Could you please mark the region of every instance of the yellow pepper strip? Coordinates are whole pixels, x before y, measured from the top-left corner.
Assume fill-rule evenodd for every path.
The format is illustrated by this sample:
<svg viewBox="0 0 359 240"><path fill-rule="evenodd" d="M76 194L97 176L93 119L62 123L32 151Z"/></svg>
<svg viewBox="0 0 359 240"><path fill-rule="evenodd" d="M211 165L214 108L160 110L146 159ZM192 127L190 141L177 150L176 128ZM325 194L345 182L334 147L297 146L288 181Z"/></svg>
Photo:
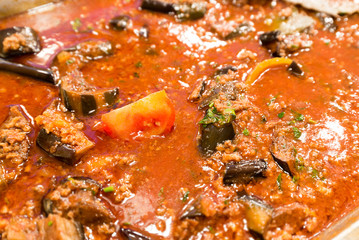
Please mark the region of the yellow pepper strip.
<svg viewBox="0 0 359 240"><path fill-rule="evenodd" d="M283 65L289 65L294 61L288 58L271 58L258 63L251 73L250 73L245 82L248 86L252 85L263 72L268 68Z"/></svg>

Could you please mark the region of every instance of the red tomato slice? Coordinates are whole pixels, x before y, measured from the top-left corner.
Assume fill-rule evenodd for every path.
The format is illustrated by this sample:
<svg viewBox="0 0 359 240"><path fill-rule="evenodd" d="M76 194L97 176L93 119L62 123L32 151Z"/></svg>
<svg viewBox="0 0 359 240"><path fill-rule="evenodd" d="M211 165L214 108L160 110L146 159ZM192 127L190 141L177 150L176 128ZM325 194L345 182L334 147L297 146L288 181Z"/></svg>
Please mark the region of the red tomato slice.
<svg viewBox="0 0 359 240"><path fill-rule="evenodd" d="M172 103L164 90L162 90L151 94L135 102L120 108L111 111L103 115L101 119L103 124L104 131L113 137L127 139L131 137L131 134L141 131L145 137L169 133L173 127L175 119L175 111Z"/></svg>

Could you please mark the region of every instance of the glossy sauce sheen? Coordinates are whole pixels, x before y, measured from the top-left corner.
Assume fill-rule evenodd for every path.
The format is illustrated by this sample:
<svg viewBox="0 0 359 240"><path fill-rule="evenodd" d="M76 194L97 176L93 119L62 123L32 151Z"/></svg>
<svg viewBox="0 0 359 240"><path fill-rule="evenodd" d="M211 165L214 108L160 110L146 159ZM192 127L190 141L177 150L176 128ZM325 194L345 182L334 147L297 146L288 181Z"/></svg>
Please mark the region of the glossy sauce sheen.
<svg viewBox="0 0 359 240"><path fill-rule="evenodd" d="M260 46L257 32L274 30L278 26L277 13L288 5L279 1L273 8L270 3L256 3L243 8L210 0L205 18L196 21L176 22L173 16L138 9L142 1L91 1L79 0L59 2L51 9L11 17L0 21L0 28L25 25L35 28L41 37L43 50L40 54L14 59L27 64L44 65L52 51L68 47L89 39L109 39L116 48L112 56L88 62L82 70L88 81L99 87L120 87L120 100L116 107L121 107L164 88L176 109L175 127L172 132L163 136L144 138L139 137L129 141L112 138L94 128L108 108L92 117L79 117L86 125L85 133L96 145L74 166L70 166L50 157L36 146L35 140L39 129L35 126L30 135L32 147L23 173L0 194L0 233L12 216L21 215L35 217L41 214L41 198L60 179L66 176L86 176L95 179L105 187L122 183L126 175L130 176L131 193L118 202L113 193L102 192L102 197L117 219L118 227L125 223L154 239L171 239L179 222L180 213L186 204L196 198L205 189L221 196L235 196L234 191L243 189L276 207L296 202L304 203L316 214L316 225L312 231L303 233L308 238L315 236L333 222L359 205L357 201L358 192L359 148L358 102L359 49L352 46L340 33L341 27L359 24L358 15L338 19L339 30L335 34L320 29L312 39L313 45L310 50L292 54L291 58L302 65L306 77L300 78L288 74L285 67L276 67L268 70L247 90L246 95L258 111L266 115L268 122L283 121L289 123L292 119L290 109L295 109L305 116L306 121L298 126L302 134L296 145L297 150L305 160L306 165L318 170L321 179L312 178L310 173L303 173L297 184L293 183L288 175L282 174L282 190L277 189L277 178L281 171L270 157L268 151L272 129L266 129L257 118L243 112L237 113L236 126L236 139L243 159L267 159L270 170L267 177L243 186L226 187L219 192L216 181L223 171L223 166L214 167L212 171L197 149L198 123L203 118L204 110L198 110L198 105L187 100L196 83L203 78L210 78L219 66L229 65L244 66L237 72L241 83L256 64L271 57L266 49ZM59 88L33 79L1 71L0 78L0 119L6 119L9 105L22 104L33 118L41 114L54 98L58 97ZM209 24L211 17L223 20L228 16L241 16L252 21L256 32L227 41L220 40L211 30ZM132 21L132 27L124 31L110 30L107 25L110 19L121 14L129 15ZM103 163L95 159L101 155L128 157L134 159L130 165L120 164L113 160ZM256 60L245 62L236 56L244 48L256 54ZM224 236L234 240L234 235L227 235L223 229L226 220L219 218L213 228ZM138 38L138 31L145 23L150 29L149 39ZM79 17L82 24L78 33L74 31L70 22ZM280 104L273 110L269 109L268 102L276 96L275 104ZM206 225L198 234L214 233ZM100 238L97 232L89 233L91 239ZM242 136L243 128L249 129L249 136ZM248 232L244 230L242 238L252 238ZM158 214L164 206L168 209L165 215ZM282 120L276 115L286 108ZM239 141L251 143L241 149ZM146 54L150 47L157 53L150 55ZM244 228L243 213L238 225ZM114 233L111 239L121 239L118 233ZM188 199L182 195L189 190ZM219 176L213 178L218 169Z"/></svg>

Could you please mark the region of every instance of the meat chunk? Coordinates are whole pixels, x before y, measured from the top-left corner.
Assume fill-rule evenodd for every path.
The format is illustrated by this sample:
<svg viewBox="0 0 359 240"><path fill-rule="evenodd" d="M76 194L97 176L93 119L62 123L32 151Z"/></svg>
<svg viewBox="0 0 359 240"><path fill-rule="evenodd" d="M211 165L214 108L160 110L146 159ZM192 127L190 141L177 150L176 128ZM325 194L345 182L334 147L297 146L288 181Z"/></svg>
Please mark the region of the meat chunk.
<svg viewBox="0 0 359 240"><path fill-rule="evenodd" d="M67 219L56 215L50 214L47 218L38 220L37 222L39 234L39 239L48 240L58 239L65 240L81 240L85 239L83 230L81 224L72 220Z"/></svg>
<svg viewBox="0 0 359 240"><path fill-rule="evenodd" d="M79 223L56 215L50 214L47 218L43 219L39 218L32 219L24 217L16 217L11 219L2 236L4 240L70 240L81 240L85 239L82 227Z"/></svg>
<svg viewBox="0 0 359 240"><path fill-rule="evenodd" d="M22 171L24 162L27 160L30 143L27 135L31 130L30 122L28 120L24 115L21 110L19 106L12 106L9 110L9 114L7 118L0 126L0 190L6 186L10 181L15 179Z"/></svg>
<svg viewBox="0 0 359 240"><path fill-rule="evenodd" d="M94 143L87 138L85 134L81 131L84 127L84 124L75 119L74 115L68 112L67 111L64 106L57 101L54 101L43 113L43 114L35 118L36 123L41 129L37 138L37 144L49 154L68 164L73 164L85 153L94 146Z"/></svg>
<svg viewBox="0 0 359 240"><path fill-rule="evenodd" d="M52 191L47 194L43 200L43 208L48 215L52 213L57 214L66 218L73 219L85 225L94 224L98 226L101 225L107 225L107 227L102 229L108 229L108 233L113 233L113 224L114 216L102 201L97 197L100 190L100 184L91 179L82 177L69 177L62 182Z"/></svg>
<svg viewBox="0 0 359 240"><path fill-rule="evenodd" d="M28 27L13 27L1 30L0 31L0 57L7 58L5 57L10 57L23 54L31 53L35 53L40 51L40 41L38 36L36 32L32 28Z"/></svg>
<svg viewBox="0 0 359 240"><path fill-rule="evenodd" d="M287 0L285 1L290 2L295 4L299 4L306 8L318 11L319 12L323 12L332 15L337 16L341 14L352 14L359 11L359 5L357 1L355 0Z"/></svg>

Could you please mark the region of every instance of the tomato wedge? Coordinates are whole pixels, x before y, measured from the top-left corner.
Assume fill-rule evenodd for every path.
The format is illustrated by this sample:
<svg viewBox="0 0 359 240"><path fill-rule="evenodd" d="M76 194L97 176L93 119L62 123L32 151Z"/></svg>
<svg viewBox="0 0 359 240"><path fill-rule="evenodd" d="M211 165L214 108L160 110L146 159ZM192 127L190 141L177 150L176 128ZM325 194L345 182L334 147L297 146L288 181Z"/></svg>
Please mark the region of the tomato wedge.
<svg viewBox="0 0 359 240"><path fill-rule="evenodd" d="M128 139L136 133L141 132L143 136L147 137L155 135L160 135L168 133L171 131L174 125L175 117L175 113L174 106L164 90L162 90L151 94L135 102L120 108L111 111L103 115L101 119L102 121L104 131L111 136L117 138Z"/></svg>

